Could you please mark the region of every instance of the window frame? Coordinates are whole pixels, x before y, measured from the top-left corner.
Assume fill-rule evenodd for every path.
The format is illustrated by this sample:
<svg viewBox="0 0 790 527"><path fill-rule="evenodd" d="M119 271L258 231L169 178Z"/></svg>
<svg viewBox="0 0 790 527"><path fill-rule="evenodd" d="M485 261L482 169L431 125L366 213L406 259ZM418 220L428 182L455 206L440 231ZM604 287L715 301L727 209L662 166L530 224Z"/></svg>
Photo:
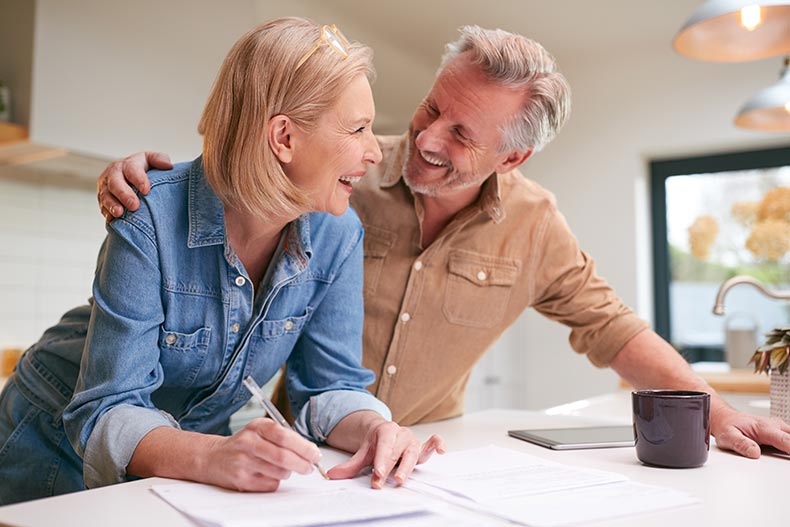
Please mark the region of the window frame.
<svg viewBox="0 0 790 527"><path fill-rule="evenodd" d="M730 172L757 169L773 168L790 165L790 146L756 149L688 157L651 160L649 163L653 277L654 311L654 326L656 333L671 343L670 290L670 272L669 249L666 215L666 180L671 176Z"/></svg>

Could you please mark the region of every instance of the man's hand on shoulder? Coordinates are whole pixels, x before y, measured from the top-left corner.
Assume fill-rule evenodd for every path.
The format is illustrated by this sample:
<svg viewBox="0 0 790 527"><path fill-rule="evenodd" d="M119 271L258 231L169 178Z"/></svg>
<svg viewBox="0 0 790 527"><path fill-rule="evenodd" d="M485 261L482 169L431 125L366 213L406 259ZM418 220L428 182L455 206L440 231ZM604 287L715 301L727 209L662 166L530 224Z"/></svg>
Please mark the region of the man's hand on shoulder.
<svg viewBox="0 0 790 527"><path fill-rule="evenodd" d="M104 169L97 182L97 197L101 213L108 223L123 214L124 208L134 211L139 207L139 201L132 187L136 188L144 195L150 191L150 183L146 173L151 168L165 170L173 168L168 154L157 152L141 152L113 162Z"/></svg>

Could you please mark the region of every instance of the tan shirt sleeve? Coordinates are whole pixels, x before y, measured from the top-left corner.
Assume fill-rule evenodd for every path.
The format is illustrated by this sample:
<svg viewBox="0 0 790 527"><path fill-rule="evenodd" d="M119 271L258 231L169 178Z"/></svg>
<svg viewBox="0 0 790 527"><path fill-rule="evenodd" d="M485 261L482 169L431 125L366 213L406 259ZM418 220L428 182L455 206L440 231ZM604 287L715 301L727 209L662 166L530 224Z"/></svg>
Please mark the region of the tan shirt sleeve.
<svg viewBox="0 0 790 527"><path fill-rule="evenodd" d="M623 302L605 280L596 274L594 260L579 248L578 242L561 214L553 204L547 210L543 220L536 249L529 272L534 273L536 286L534 308L542 314L553 320L563 323L571 329L570 344L577 353L586 354L591 362L598 367L606 367L627 342L637 334L648 327L647 323L635 315Z"/></svg>

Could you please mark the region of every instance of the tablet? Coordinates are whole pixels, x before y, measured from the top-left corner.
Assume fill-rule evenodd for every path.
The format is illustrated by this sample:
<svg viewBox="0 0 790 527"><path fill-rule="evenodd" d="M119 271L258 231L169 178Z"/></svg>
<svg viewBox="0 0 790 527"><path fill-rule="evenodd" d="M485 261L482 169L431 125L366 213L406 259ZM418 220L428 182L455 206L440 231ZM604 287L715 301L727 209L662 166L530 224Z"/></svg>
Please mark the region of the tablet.
<svg viewBox="0 0 790 527"><path fill-rule="evenodd" d="M530 442L538 445L557 450L584 449L635 446L633 425L624 426L604 426L573 428L551 429L513 430L508 431L509 436Z"/></svg>

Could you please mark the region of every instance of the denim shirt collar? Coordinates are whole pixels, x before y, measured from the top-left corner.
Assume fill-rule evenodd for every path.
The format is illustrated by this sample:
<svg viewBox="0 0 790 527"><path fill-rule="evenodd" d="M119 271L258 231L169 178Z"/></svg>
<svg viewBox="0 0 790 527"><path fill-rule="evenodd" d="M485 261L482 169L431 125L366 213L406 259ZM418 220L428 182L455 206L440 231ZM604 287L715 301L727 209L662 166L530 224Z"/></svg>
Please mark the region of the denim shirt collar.
<svg viewBox="0 0 790 527"><path fill-rule="evenodd" d="M193 162L189 172L188 212L189 216L189 231L187 243L189 248L195 248L223 244L226 240L226 235L222 202L209 185L205 177L202 165L202 155ZM288 224L284 238L284 251L286 256L293 258L299 267L305 268L309 262L312 252L310 237L309 214L304 214ZM226 249L226 258L229 249L229 245ZM235 255L229 261L235 259Z"/></svg>

